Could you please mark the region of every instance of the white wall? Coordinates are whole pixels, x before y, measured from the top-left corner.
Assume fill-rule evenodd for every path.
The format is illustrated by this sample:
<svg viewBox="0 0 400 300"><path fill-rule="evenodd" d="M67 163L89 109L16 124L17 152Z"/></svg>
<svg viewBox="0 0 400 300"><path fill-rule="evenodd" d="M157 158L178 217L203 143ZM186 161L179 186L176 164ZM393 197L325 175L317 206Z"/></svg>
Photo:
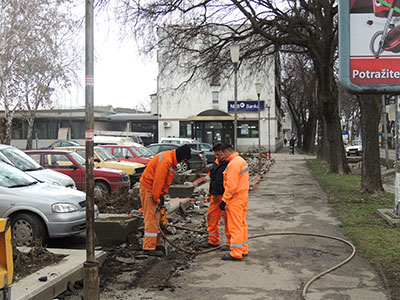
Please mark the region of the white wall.
<svg viewBox="0 0 400 300"><path fill-rule="evenodd" d="M234 77L226 78L222 75L219 87L210 86L208 82L196 79L184 87L177 90L176 89L181 83L187 79L183 71L170 63L163 72L158 75L158 85L157 98L160 117L159 124L159 137L175 136L179 137L179 121L187 121L189 116L195 116L206 110L215 109L228 112L228 101L234 101ZM255 83L258 81L262 83L261 100L270 100L271 107L270 110L271 119L270 124L271 144L275 144L275 134L276 130L275 121L274 84L275 76L274 64L271 56L271 62L266 65L263 74L257 74L258 76L250 73L245 64L241 66L238 72L238 101L252 100L257 101L257 95L255 89ZM260 112L261 126L261 144L267 147L268 143L268 108ZM239 151L246 151L249 146L258 145L258 139L250 138L238 138L238 147ZM238 112L238 121L245 120L258 120L258 113L242 113ZM219 103L216 107L212 102L212 90L219 90ZM168 121L171 125L168 129L163 126L163 121ZM160 68L164 67L161 61ZM235 115L232 111L231 116Z"/></svg>

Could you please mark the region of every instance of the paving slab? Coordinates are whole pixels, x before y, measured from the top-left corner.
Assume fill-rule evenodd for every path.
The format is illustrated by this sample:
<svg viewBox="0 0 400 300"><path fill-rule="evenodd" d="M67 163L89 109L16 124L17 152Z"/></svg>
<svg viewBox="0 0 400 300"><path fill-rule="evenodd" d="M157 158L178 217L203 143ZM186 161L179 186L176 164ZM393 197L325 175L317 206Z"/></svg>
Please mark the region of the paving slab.
<svg viewBox="0 0 400 300"><path fill-rule="evenodd" d="M65 291L70 283L83 279L84 275L83 263L86 261L86 250L56 249L47 248L47 250L55 254L67 255L56 266L52 265L42 269L16 282L11 285L11 300L50 300L54 298ZM100 266L104 261L107 254L103 251L95 251L96 259ZM47 276L47 281L39 281L39 277Z"/></svg>
<svg viewBox="0 0 400 300"><path fill-rule="evenodd" d="M400 216L395 214L394 209L378 209L377 211L379 215L385 219L391 226L400 226Z"/></svg>

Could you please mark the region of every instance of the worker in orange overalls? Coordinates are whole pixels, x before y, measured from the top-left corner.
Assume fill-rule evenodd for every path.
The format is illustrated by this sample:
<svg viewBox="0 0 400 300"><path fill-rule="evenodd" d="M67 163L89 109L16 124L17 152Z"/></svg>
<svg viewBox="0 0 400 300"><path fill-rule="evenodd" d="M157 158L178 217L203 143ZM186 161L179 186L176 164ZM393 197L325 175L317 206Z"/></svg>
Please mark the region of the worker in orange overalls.
<svg viewBox="0 0 400 300"><path fill-rule="evenodd" d="M186 144L175 149L159 153L152 158L148 164L140 179L140 196L143 212L145 225L143 247L143 253L147 255L158 256L162 256L163 254L160 247L161 237L156 220L157 206L164 203L164 197L167 193L168 189L172 182L177 164L191 158L191 148Z"/></svg>
<svg viewBox="0 0 400 300"><path fill-rule="evenodd" d="M224 192L223 177L223 173L229 163L224 158L222 150L222 143L217 143L213 145L212 149L216 158L215 162L214 162L209 174L211 179L207 199L210 204L208 210L207 217L208 239L208 243L202 247L205 248L218 247L220 244L220 234L219 225L221 220L221 216L223 216L225 224L225 234L227 238L227 243L222 248L222 250L229 250L230 241L230 237L227 225L226 213L219 208L220 204L222 200L222 196Z"/></svg>
<svg viewBox="0 0 400 300"><path fill-rule="evenodd" d="M230 253L222 256L223 261L224 260L238 261L243 259L241 258L248 255L248 227L246 221L247 210L249 191L249 171L247 162L234 151L231 145L223 145L222 149L224 154L224 157L229 163L224 172L224 192L220 206L220 210L226 210L228 229L231 236L230 243Z"/></svg>

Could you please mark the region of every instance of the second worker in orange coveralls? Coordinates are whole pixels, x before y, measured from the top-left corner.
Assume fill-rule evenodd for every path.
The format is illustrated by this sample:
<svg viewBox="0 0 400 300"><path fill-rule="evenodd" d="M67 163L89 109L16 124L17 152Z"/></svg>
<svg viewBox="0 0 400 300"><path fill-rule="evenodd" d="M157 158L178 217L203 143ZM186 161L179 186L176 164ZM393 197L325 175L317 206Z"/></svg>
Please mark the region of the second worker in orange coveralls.
<svg viewBox="0 0 400 300"><path fill-rule="evenodd" d="M231 235L230 244L230 253L222 256L222 260L229 260L233 261L242 260L242 257L248 255L248 227L246 221L247 210L249 191L249 171L247 162L229 145L223 145L222 149L224 154L224 157L229 163L224 172L224 192L220 206L221 210L226 210L227 219L229 234Z"/></svg>
<svg viewBox="0 0 400 300"><path fill-rule="evenodd" d="M223 145L221 143L217 143L213 145L212 149L216 158L215 162L214 162L210 172L210 178L211 178L208 195L209 208L207 214L208 242L204 247L207 248L214 247L218 247L220 244L220 233L219 226L221 219L221 215L223 216L225 223L225 234L227 238L227 243L224 245L222 250L229 250L230 237L227 224L226 213L220 209L220 204L224 190L223 177L223 173L229 163L224 159L224 155L222 149Z"/></svg>
<svg viewBox="0 0 400 300"><path fill-rule="evenodd" d="M163 252L157 249L161 241L161 235L158 229L158 225L156 219L157 208L161 200L164 201L164 195L166 195L174 177L176 166L179 162L184 161L191 158L191 150L189 146L185 144L176 149L162 152L154 156L148 164L140 179L140 196L143 212L145 225L143 247L143 253L147 255L158 256L163 255Z"/></svg>

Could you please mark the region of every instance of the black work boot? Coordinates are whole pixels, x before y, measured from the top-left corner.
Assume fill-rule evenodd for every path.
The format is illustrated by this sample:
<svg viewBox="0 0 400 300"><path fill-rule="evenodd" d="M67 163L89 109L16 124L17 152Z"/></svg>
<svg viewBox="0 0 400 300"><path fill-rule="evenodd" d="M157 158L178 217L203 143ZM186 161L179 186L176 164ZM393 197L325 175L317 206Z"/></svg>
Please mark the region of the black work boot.
<svg viewBox="0 0 400 300"><path fill-rule="evenodd" d="M230 255L230 254L226 254L222 256L222 260L233 261L240 261L243 259L241 258L236 258Z"/></svg>
<svg viewBox="0 0 400 300"><path fill-rule="evenodd" d="M158 250L143 250L143 254L146 255L151 256L155 256L160 257L164 255L164 253L162 251Z"/></svg>
<svg viewBox="0 0 400 300"><path fill-rule="evenodd" d="M165 253L165 246L159 245L157 247L156 245L156 250L160 251L164 253Z"/></svg>

